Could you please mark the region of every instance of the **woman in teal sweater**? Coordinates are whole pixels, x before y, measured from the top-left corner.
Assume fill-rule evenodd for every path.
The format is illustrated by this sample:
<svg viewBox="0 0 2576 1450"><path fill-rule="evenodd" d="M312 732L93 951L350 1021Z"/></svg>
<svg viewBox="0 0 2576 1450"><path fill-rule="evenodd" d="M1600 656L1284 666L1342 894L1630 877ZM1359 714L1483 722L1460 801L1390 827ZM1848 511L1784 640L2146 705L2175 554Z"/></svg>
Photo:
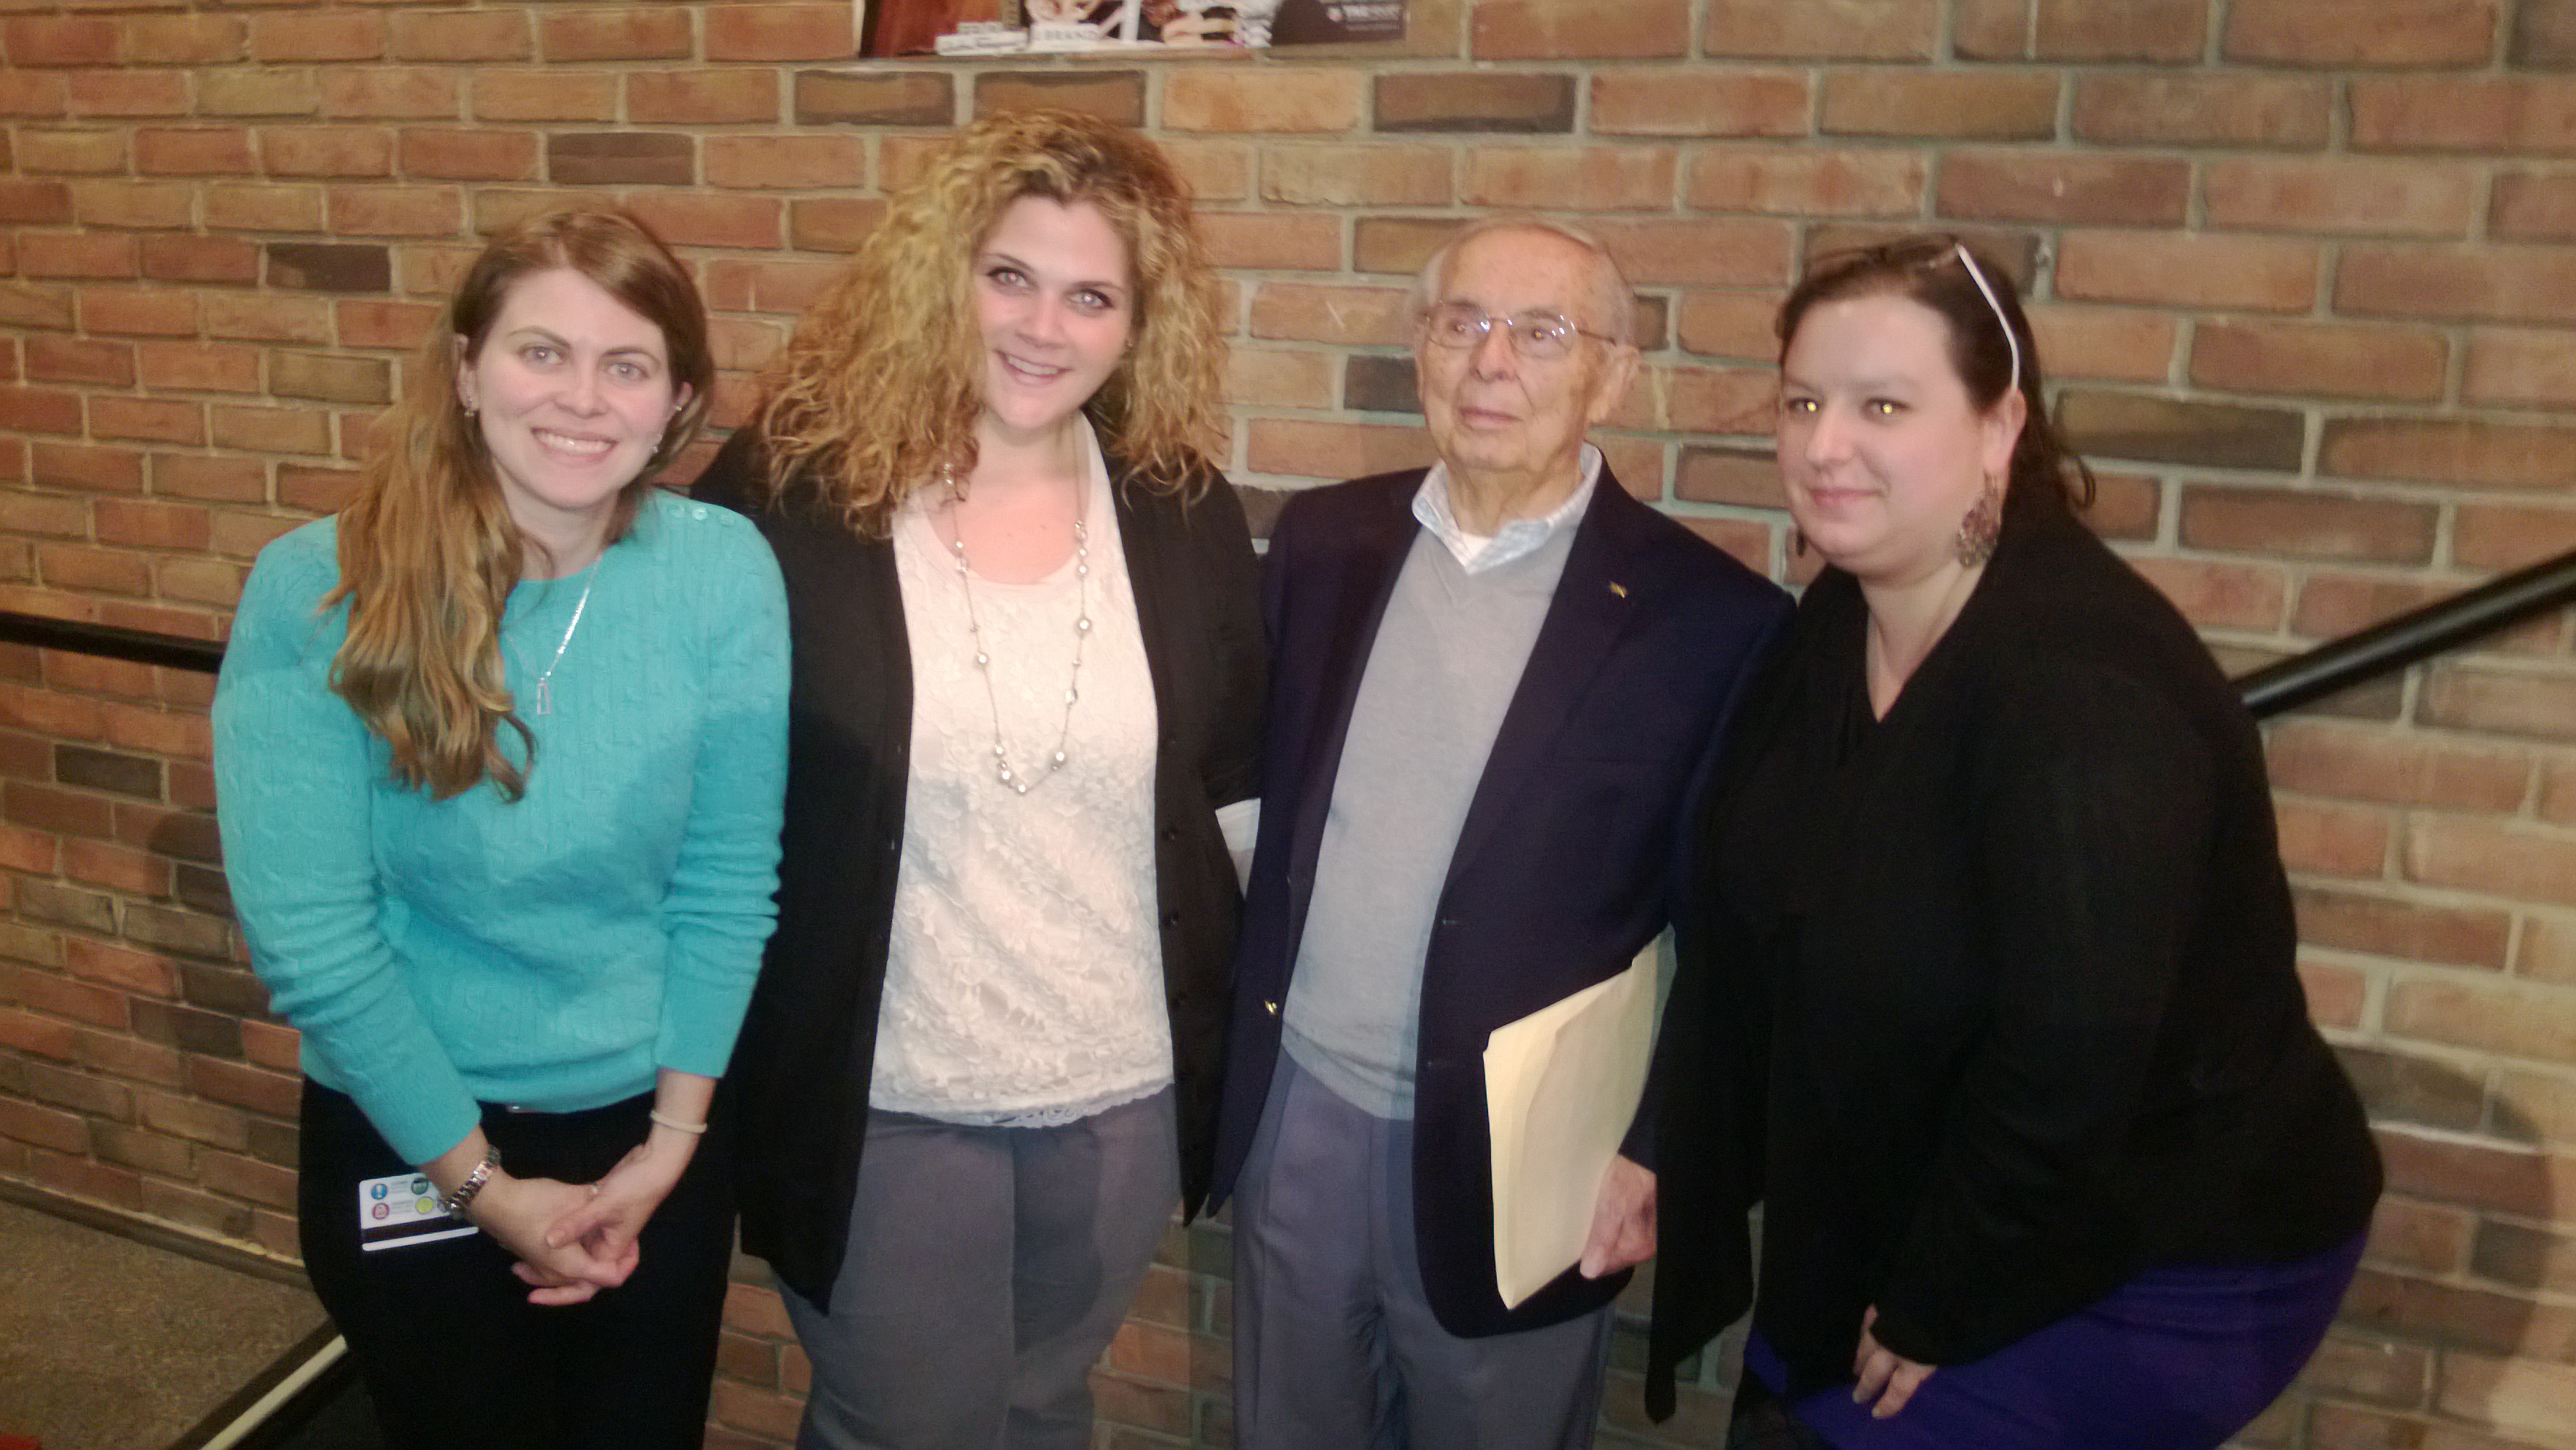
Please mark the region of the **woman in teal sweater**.
<svg viewBox="0 0 2576 1450"><path fill-rule="evenodd" d="M435 1444L678 1446L700 1443L733 1218L723 1129L708 1114L771 927L784 766L787 647L783 593L769 549L742 518L655 490L648 480L695 435L713 378L703 310L683 268L629 217L580 210L541 216L494 241L462 282L346 512L290 532L263 551L239 606L214 709L221 828L237 914L276 1011L303 1031L301 1237L309 1274L349 1342L390 1439Z"/></svg>

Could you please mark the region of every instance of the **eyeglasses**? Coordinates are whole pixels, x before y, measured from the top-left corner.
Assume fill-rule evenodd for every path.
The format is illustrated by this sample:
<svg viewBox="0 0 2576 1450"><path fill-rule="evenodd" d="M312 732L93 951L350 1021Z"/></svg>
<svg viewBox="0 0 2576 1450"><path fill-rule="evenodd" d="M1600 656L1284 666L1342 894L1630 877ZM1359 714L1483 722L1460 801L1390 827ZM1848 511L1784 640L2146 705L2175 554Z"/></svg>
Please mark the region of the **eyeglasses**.
<svg viewBox="0 0 2576 1450"><path fill-rule="evenodd" d="M1469 302L1450 302L1435 306L1425 313L1420 324L1427 340L1438 347L1460 350L1475 348L1498 325L1504 329L1517 356L1528 361L1550 361L1562 359L1572 351L1579 336L1614 344L1618 339L1586 330L1556 312L1534 310L1508 316L1488 314Z"/></svg>

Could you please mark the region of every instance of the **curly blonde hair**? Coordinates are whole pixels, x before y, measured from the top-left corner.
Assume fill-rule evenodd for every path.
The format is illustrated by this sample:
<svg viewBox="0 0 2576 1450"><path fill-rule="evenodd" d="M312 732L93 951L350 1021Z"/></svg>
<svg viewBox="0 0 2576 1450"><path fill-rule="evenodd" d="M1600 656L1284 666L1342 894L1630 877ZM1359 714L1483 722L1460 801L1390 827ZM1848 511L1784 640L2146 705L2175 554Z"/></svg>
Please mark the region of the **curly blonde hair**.
<svg viewBox="0 0 2576 1450"><path fill-rule="evenodd" d="M765 377L757 415L772 495L808 488L862 534L884 537L898 505L945 467L964 475L974 467L984 368L973 291L973 260L1009 205L1027 196L1095 206L1126 245L1137 297L1134 344L1085 408L1107 450L1123 458L1156 487L1186 491L1204 487L1210 471L1203 458L1221 436L1225 346L1218 326L1220 287L1191 216L1188 192L1158 147L1130 130L1082 115L1044 111L993 116L967 126L923 178L894 198L881 225L808 312Z"/></svg>

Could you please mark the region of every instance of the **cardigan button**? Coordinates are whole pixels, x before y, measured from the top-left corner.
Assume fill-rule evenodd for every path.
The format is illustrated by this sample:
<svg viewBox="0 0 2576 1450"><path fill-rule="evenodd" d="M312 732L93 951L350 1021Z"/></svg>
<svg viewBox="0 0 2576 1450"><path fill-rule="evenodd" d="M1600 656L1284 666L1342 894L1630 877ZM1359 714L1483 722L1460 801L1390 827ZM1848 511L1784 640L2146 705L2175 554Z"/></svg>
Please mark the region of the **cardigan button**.
<svg viewBox="0 0 2576 1450"><path fill-rule="evenodd" d="M1175 930L1180 926L1181 918L1179 912L1165 912L1161 918L1161 925L1166 930Z"/></svg>

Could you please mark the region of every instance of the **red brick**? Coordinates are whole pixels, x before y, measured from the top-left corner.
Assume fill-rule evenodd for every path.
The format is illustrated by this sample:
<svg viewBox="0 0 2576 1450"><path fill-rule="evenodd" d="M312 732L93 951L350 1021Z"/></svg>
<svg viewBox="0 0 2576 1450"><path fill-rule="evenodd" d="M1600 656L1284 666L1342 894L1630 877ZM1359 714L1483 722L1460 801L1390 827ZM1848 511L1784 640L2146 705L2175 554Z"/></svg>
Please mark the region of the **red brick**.
<svg viewBox="0 0 2576 1450"><path fill-rule="evenodd" d="M319 76L323 114L334 118L365 119L453 119L460 115L460 80L454 70L407 67L336 67L323 70Z"/></svg>
<svg viewBox="0 0 2576 1450"><path fill-rule="evenodd" d="M1923 156L1900 148L1834 151L1795 147L1722 146L1696 149L1691 157L1684 203L1692 209L1794 216L1903 217L1919 214L1928 168Z"/></svg>
<svg viewBox="0 0 2576 1450"><path fill-rule="evenodd" d="M2509 240L2560 241L2576 240L2576 174L2553 172L2500 172L2496 177L2488 224L2489 235Z"/></svg>
<svg viewBox="0 0 2576 1450"><path fill-rule="evenodd" d="M0 385L0 426L30 432L77 434L81 428L81 409L78 394Z"/></svg>
<svg viewBox="0 0 2576 1450"><path fill-rule="evenodd" d="M320 86L310 70L276 71L257 67L200 72L196 107L202 117L300 117L315 114L321 106Z"/></svg>
<svg viewBox="0 0 2576 1450"><path fill-rule="evenodd" d="M851 124L944 126L952 122L956 113L956 88L950 76L922 71L882 72L847 72L815 69L798 72L794 82L794 120L801 125ZM1141 114L1142 97L1135 102Z"/></svg>
<svg viewBox="0 0 2576 1450"><path fill-rule="evenodd" d="M2329 81L2249 75L2087 75L2079 77L2072 120L2073 135L2088 141L2119 144L2247 146L2310 150L2323 147L2328 137L2331 91Z"/></svg>
<svg viewBox="0 0 2576 1450"><path fill-rule="evenodd" d="M2576 1056L2576 1001L2561 989L2494 982L2469 982L2446 979L2408 979L2392 983L2385 1009L2385 1030L2393 1035L2543 1062L2564 1062Z"/></svg>
<svg viewBox="0 0 2576 1450"><path fill-rule="evenodd" d="M316 13L306 7L292 12L255 15L249 19L250 49L254 59L268 63L365 61L383 58L386 48L386 19L380 14L341 10Z"/></svg>
<svg viewBox="0 0 2576 1450"><path fill-rule="evenodd" d="M2431 402L2440 399L2447 367L2448 346L2441 334L2429 330L2304 322L2252 321L2202 323L2195 329L2190 379L2196 386L2218 390Z"/></svg>
<svg viewBox="0 0 2576 1450"><path fill-rule="evenodd" d="M2275 802L2283 861L2292 871L2376 879L2382 875L2392 833L2390 817L2382 811L2285 799Z"/></svg>
<svg viewBox="0 0 2576 1450"><path fill-rule="evenodd" d="M1246 74L1229 66L1197 70L1175 70L1167 74L1162 104L1162 124L1173 130L1278 133L1348 131L1362 124L1364 75L1356 70L1266 69Z"/></svg>
<svg viewBox="0 0 2576 1450"><path fill-rule="evenodd" d="M273 176L356 177L386 176L392 174L392 133L376 128L317 126L283 128L264 128L260 133L260 149L267 172Z"/></svg>
<svg viewBox="0 0 2576 1450"><path fill-rule="evenodd" d="M283 341L328 342L331 303L325 298L271 294L240 294L212 292L200 298L206 333L212 337L258 341Z"/></svg>
<svg viewBox="0 0 2576 1450"><path fill-rule="evenodd" d="M683 246L739 247L773 249L780 245L783 210L782 202L764 197L729 197L686 194L635 195L627 206L668 244Z"/></svg>
<svg viewBox="0 0 2576 1450"><path fill-rule="evenodd" d="M1274 213L1201 211L1197 223L1216 264L1227 269L1333 271L1341 270L1341 224L1336 217L1313 215L1283 215Z"/></svg>
<svg viewBox="0 0 2576 1450"><path fill-rule="evenodd" d="M2552 410L2576 410L2576 332L2477 332L2468 339L2468 366L2460 377L2460 400L2513 407L2548 407Z"/></svg>
<svg viewBox="0 0 2576 1450"><path fill-rule="evenodd" d="M421 12L398 13L392 18L390 55L396 60L443 62L527 60L533 55L528 16L518 11L451 13Z"/></svg>
<svg viewBox="0 0 2576 1450"><path fill-rule="evenodd" d="M49 335L35 335L24 339L24 372L29 381L102 385L120 387L130 386L135 380L134 347L128 343L79 339Z"/></svg>
<svg viewBox="0 0 2576 1450"><path fill-rule="evenodd" d="M2561 741L2576 740L2576 677L2508 673L2445 662L2429 670L2418 705L2418 717L2426 723ZM2576 876L2558 885L2556 894L2540 893L2550 899L2576 899Z"/></svg>
<svg viewBox="0 0 2576 1450"><path fill-rule="evenodd" d="M627 73L624 77L628 121L649 124L699 124L776 123L780 113L779 76L772 70L701 69ZM855 141L855 137L766 137L737 139L737 145L798 139ZM854 179L832 183L847 186L858 184Z"/></svg>
<svg viewBox="0 0 2576 1450"><path fill-rule="evenodd" d="M66 94L69 113L76 117L172 117L186 115L190 108L189 76L187 72L169 71L116 70L112 71L73 71L66 78Z"/></svg>
<svg viewBox="0 0 2576 1450"><path fill-rule="evenodd" d="M1589 212L1648 210L1670 211L1675 196L1678 155L1672 147L1575 147L1474 147L1468 152L1461 196L1468 204L1506 210L1571 209Z"/></svg>
<svg viewBox="0 0 2576 1450"><path fill-rule="evenodd" d="M0 115L37 118L56 118L68 114L68 88L61 76L26 71L0 70Z"/></svg>
<svg viewBox="0 0 2576 1450"><path fill-rule="evenodd" d="M2167 596L2186 617L2204 628L2267 632L2277 629L2286 611L2287 583L2277 569L2193 560L2140 557L2128 561L2145 578Z"/></svg>
<svg viewBox="0 0 2576 1450"><path fill-rule="evenodd" d="M1604 224L1591 228L1611 252L1632 285L1676 284L1726 286L1782 285L1789 277L1791 239L1787 226L1765 221L1713 221L1667 222L1643 221Z"/></svg>
<svg viewBox="0 0 2576 1450"><path fill-rule="evenodd" d="M2178 160L2081 154L1960 151L1944 158L1936 193L1936 209L1942 216L2051 222L2107 223L2117 225L2180 224L2189 202L2190 165Z"/></svg>
<svg viewBox="0 0 2576 1450"><path fill-rule="evenodd" d="M1830 4L1780 4L1773 0L1708 0L1700 53L1711 58L1774 57L1869 60L1930 60L1935 57L1943 6L1939 0L1839 0Z"/></svg>
<svg viewBox="0 0 2576 1450"><path fill-rule="evenodd" d="M461 180L532 180L537 175L538 139L534 133L519 131L434 129L409 129L401 133L398 143L399 167L406 177Z"/></svg>
<svg viewBox="0 0 2576 1450"><path fill-rule="evenodd" d="M2033 37L2035 59L2093 62L2110 61L2184 63L2199 61L2203 52L2207 7L2202 0L2130 0L2106 6L2097 0L2038 0Z"/></svg>
<svg viewBox="0 0 2576 1450"><path fill-rule="evenodd" d="M2465 234L2476 215L2479 193L2476 175L2454 164L2364 159L2221 158L2208 163L2203 185L2206 219L2212 226L2262 230L2311 231L2373 235L2457 236Z"/></svg>
<svg viewBox="0 0 2576 1450"><path fill-rule="evenodd" d="M1478 59L1647 58L1683 56L1690 50L1690 0L1479 0L1471 15L1471 54Z"/></svg>
<svg viewBox="0 0 2576 1450"><path fill-rule="evenodd" d="M120 52L120 24L117 20L70 17L28 17L0 21L0 43L5 43L9 64L27 67L110 66L124 58Z"/></svg>
<svg viewBox="0 0 2576 1450"><path fill-rule="evenodd" d="M143 275L158 281L197 281L201 283L251 283L260 277L260 250L239 237L143 237L142 252Z"/></svg>
<svg viewBox="0 0 2576 1450"><path fill-rule="evenodd" d="M323 228L324 187L316 185L233 184L204 187L205 221L210 230L239 230L269 232L320 232Z"/></svg>
<svg viewBox="0 0 2576 1450"><path fill-rule="evenodd" d="M865 144L859 137L844 135L711 137L705 141L704 166L706 183L714 187L810 190L847 190L863 184L867 171Z"/></svg>
<svg viewBox="0 0 2576 1450"><path fill-rule="evenodd" d="M549 68L523 70L480 70L473 77L470 114L477 121L618 121L618 78L614 73L570 72Z"/></svg>
<svg viewBox="0 0 2576 1450"><path fill-rule="evenodd" d="M841 253L850 251L872 234L884 214L885 202L873 200L828 198L796 200L792 205L789 229L791 246L802 250Z"/></svg>
<svg viewBox="0 0 2576 1450"><path fill-rule="evenodd" d="M2349 82L2350 146L2356 150L2441 150L2487 152L2576 153L2576 79L2560 78L2354 78Z"/></svg>
<svg viewBox="0 0 2576 1450"><path fill-rule="evenodd" d="M719 1426L748 1431L762 1438L754 1443L786 1444L796 1436L802 1416L802 1402L721 1378L713 1384L709 1414Z"/></svg>
<svg viewBox="0 0 2576 1450"><path fill-rule="evenodd" d="M674 7L628 5L617 8L543 14L539 21L540 45L546 62L689 58L695 46L691 11Z"/></svg>
<svg viewBox="0 0 2576 1450"><path fill-rule="evenodd" d="M2062 380L2092 379L2160 384L2168 377L2179 329L2173 316L2140 310L2040 304L2025 309L2050 375Z"/></svg>
<svg viewBox="0 0 2576 1450"><path fill-rule="evenodd" d="M214 1058L194 1054L187 1060L192 1088L201 1096L291 1121L297 1116L300 1085L296 1078Z"/></svg>
<svg viewBox="0 0 2576 1450"><path fill-rule="evenodd" d="M2556 510L2463 504L2455 512L2451 560L2461 567L2493 571L2516 569L2576 549L2576 510Z"/></svg>
<svg viewBox="0 0 2576 1450"><path fill-rule="evenodd" d="M1071 111L1125 126L1142 126L1146 96L1143 71L1079 72L1039 71L985 72L975 78L972 111L977 118L1007 112L1042 109ZM936 107L934 98L918 98L925 114Z"/></svg>
<svg viewBox="0 0 2576 1450"><path fill-rule="evenodd" d="M1672 369L1664 387L1670 430L1705 436L1769 435L1777 406L1777 381L1769 368L1701 369ZM1609 426L1628 426L1614 417Z"/></svg>
<svg viewBox="0 0 2576 1450"><path fill-rule="evenodd" d="M2328 421L2319 462L2320 471L2347 477L2403 479L2505 488L2563 489L2576 459L2576 430L2469 421L2353 418Z"/></svg>
<svg viewBox="0 0 2576 1450"><path fill-rule="evenodd" d="M456 235L462 226L464 213L461 194L453 188L436 188L413 184L375 187L355 186L333 188L327 196L329 230L345 236L446 237Z"/></svg>
<svg viewBox="0 0 2576 1450"><path fill-rule="evenodd" d="M1571 75L1480 71L1378 74L1373 80L1374 126L1379 132L1564 133L1573 130L1576 85ZM1677 91L1669 86L1634 95L1614 109L1613 120L1635 125L1647 109L1678 116L1671 124L1684 125L1702 108L1718 109L1721 124L1725 124L1723 108L1737 99L1730 91L1703 97L1695 87ZM1663 102L1671 103L1676 112L1659 111ZM1802 105L1798 130L1804 130Z"/></svg>
<svg viewBox="0 0 2576 1450"><path fill-rule="evenodd" d="M1237 404L1256 407L1327 408L1333 406L1333 380L1337 370L1333 353L1318 351L1238 347L1229 352L1227 396Z"/></svg>
<svg viewBox="0 0 2576 1450"><path fill-rule="evenodd" d="M122 287L95 287L83 289L79 298L79 318L84 329L93 334L169 337L192 336L198 331L196 298L186 291Z"/></svg>
<svg viewBox="0 0 2576 1450"><path fill-rule="evenodd" d="M1328 145L1287 145L1266 148L1262 160L1262 195L1270 201L1300 206L1447 206L1453 199L1454 155L1446 148L1405 145L1350 146Z"/></svg>
<svg viewBox="0 0 2576 1450"><path fill-rule="evenodd" d="M776 1290L737 1283L728 1286L721 1321L730 1328L775 1339L793 1338L793 1325Z"/></svg>
<svg viewBox="0 0 2576 1450"><path fill-rule="evenodd" d="M239 62L246 55L246 26L242 20L224 16L135 17L124 21L126 59L131 64L213 66Z"/></svg>
<svg viewBox="0 0 2576 1450"><path fill-rule="evenodd" d="M708 61L751 61L846 60L856 53L852 8L836 3L742 4L712 7L704 11L704 58Z"/></svg>
<svg viewBox="0 0 2576 1450"><path fill-rule="evenodd" d="M1990 140L2046 140L2056 134L2060 82L2056 75L2036 72L1913 71L1872 68L1831 72L1826 78L1819 130L1826 134Z"/></svg>
<svg viewBox="0 0 2576 1450"><path fill-rule="evenodd" d="M203 405L186 401L93 396L89 402L89 424L93 437L200 445L206 440Z"/></svg>
<svg viewBox="0 0 2576 1450"><path fill-rule="evenodd" d="M191 227L194 223L194 188L186 183L113 179L96 179L77 182L71 186L75 215L82 225L92 228L151 229L165 230Z"/></svg>
<svg viewBox="0 0 2576 1450"><path fill-rule="evenodd" d="M0 1046L65 1061L74 1060L77 1052L77 1034L71 1024L8 1008L0 1008ZM9 1099L0 1098L1 1104Z"/></svg>
<svg viewBox="0 0 2576 1450"><path fill-rule="evenodd" d="M2484 64L2492 53L2496 19L2495 0L2342 0L2332 7L2319 7L2306 0L2231 0L2222 48L2226 59L2242 63L2329 66L2451 66Z"/></svg>
<svg viewBox="0 0 2576 1450"><path fill-rule="evenodd" d="M87 1154L89 1147L88 1123L78 1115L7 1097L0 1097L0 1136L71 1154Z"/></svg>
<svg viewBox="0 0 2576 1450"><path fill-rule="evenodd" d="M248 132L239 128L145 128L139 128L134 132L135 168L144 175L244 175L256 170Z"/></svg>
<svg viewBox="0 0 2576 1450"><path fill-rule="evenodd" d="M1434 459L1428 434L1420 428L1278 419L1252 419L1248 425L1247 462L1253 472L1340 480L1394 469L1425 466Z"/></svg>
<svg viewBox="0 0 2576 1450"><path fill-rule="evenodd" d="M1360 345L1400 345L1410 337L1411 320L1405 313L1405 293L1392 289L1270 282L1260 285L1251 305L1251 336Z"/></svg>
<svg viewBox="0 0 2576 1450"><path fill-rule="evenodd" d="M2304 890L2297 893L2298 919L2302 943L2416 961L2501 969L2512 923L2508 912L2427 907L2349 892Z"/></svg>
<svg viewBox="0 0 2576 1450"><path fill-rule="evenodd" d="M2319 263L2314 245L2281 239L2140 232L2072 231L2063 238L2054 278L2058 295L2070 299L2253 311L2305 312L2314 305Z"/></svg>
<svg viewBox="0 0 2576 1450"><path fill-rule="evenodd" d="M137 275L137 239L126 235L20 233L17 238L18 270L25 277L120 278Z"/></svg>
<svg viewBox="0 0 2576 1450"><path fill-rule="evenodd" d="M2576 255L2562 247L2385 245L2348 247L2338 269L2334 294L2337 310L2354 313L2512 321L2576 322L2576 294L2551 290L2576 288Z"/></svg>
<svg viewBox="0 0 2576 1450"><path fill-rule="evenodd" d="M1692 137L1791 137L1807 134L1811 87L1807 77L1799 72L1727 69L1723 72L1697 69L1606 70L1592 77L1589 125L1594 135L1629 134Z"/></svg>
<svg viewBox="0 0 2576 1450"><path fill-rule="evenodd" d="M155 454L152 460L152 492L157 495L221 502L263 502L267 495L267 466L262 460L251 458L211 457L176 454ZM225 432L221 415L228 410L218 409L216 433L219 443Z"/></svg>
<svg viewBox="0 0 2576 1450"><path fill-rule="evenodd" d="M37 561L44 583L61 589L140 596L150 594L149 564L143 557L134 553L48 543L37 550Z"/></svg>
<svg viewBox="0 0 2576 1450"><path fill-rule="evenodd" d="M129 132L118 130L50 131L24 127L17 129L14 144L18 169L24 175L120 173L127 169L126 155Z"/></svg>

